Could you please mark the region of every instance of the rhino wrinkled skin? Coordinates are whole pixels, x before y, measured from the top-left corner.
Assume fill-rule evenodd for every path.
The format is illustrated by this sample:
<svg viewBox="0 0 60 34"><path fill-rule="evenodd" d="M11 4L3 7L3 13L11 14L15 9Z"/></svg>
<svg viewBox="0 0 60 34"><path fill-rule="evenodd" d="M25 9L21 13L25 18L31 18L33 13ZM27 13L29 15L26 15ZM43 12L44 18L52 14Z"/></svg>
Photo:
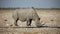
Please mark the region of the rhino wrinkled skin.
<svg viewBox="0 0 60 34"><path fill-rule="evenodd" d="M27 26L31 26L32 19L34 22L35 20L35 24L38 28L38 26L41 26L40 19L36 11L34 10L36 9L16 9L14 12L12 18L13 16L14 21L14 25L17 26L18 26L17 22L18 20L23 21L21 22L27 21L27 25L26 23Z"/></svg>

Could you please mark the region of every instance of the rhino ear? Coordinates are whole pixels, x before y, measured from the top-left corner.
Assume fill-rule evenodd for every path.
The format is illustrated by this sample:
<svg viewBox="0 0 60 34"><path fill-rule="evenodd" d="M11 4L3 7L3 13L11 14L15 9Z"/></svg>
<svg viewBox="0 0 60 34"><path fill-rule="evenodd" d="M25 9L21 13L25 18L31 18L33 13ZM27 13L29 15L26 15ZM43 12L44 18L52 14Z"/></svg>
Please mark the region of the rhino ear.
<svg viewBox="0 0 60 34"><path fill-rule="evenodd" d="M33 9L35 8L33 7L32 7Z"/></svg>
<svg viewBox="0 0 60 34"><path fill-rule="evenodd" d="M36 11L34 7L31 8L35 11Z"/></svg>

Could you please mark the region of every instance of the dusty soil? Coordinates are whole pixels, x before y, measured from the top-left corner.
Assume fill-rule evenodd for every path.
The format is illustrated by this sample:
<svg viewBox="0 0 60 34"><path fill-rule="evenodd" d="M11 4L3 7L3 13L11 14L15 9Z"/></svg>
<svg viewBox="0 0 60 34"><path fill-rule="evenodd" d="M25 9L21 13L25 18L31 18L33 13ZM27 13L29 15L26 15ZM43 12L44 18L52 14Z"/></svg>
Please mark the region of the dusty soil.
<svg viewBox="0 0 60 34"><path fill-rule="evenodd" d="M46 26L60 26L60 10L37 10L36 9L37 13L41 19L41 22L46 24L44 25ZM11 26L9 25L14 24L14 19L13 21L12 15L14 11L15 10L2 10L4 9L0 10L0 24L1 22L0 26ZM19 19L18 24L20 26L26 26L26 22L21 22ZM34 24L34 20L32 24L30 25L35 26L37 25Z"/></svg>
<svg viewBox="0 0 60 34"><path fill-rule="evenodd" d="M1 29L0 27L0 34L60 34L60 29L56 28L6 28L8 29L5 28Z"/></svg>
<svg viewBox="0 0 60 34"><path fill-rule="evenodd" d="M0 28L0 34L60 34L60 29L59 28ZM36 9L37 13L41 19L41 22L46 24L44 26L56 27L60 27L60 10L37 10ZM14 25L14 21L12 17L12 15L14 11L15 10L4 9L0 9L0 27L7 27L5 26L11 27L9 26ZM26 22L24 22L18 21L18 23L19 27L26 27ZM31 23L32 27L35 27L36 26L34 20L32 24Z"/></svg>

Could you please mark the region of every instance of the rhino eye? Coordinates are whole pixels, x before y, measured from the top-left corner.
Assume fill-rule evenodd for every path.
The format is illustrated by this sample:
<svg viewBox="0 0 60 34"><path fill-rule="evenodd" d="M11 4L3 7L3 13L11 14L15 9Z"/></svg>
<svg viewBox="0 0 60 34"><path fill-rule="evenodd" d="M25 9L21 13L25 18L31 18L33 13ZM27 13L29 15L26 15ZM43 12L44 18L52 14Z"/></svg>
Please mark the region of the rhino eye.
<svg viewBox="0 0 60 34"><path fill-rule="evenodd" d="M37 19L40 20L40 18Z"/></svg>

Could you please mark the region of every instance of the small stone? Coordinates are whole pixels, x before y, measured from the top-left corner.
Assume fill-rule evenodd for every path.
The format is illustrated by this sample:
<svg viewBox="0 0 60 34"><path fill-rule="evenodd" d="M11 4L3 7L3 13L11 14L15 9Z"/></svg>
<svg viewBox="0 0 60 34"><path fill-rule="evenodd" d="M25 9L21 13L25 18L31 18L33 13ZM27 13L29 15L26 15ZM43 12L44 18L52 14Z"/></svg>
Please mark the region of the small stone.
<svg viewBox="0 0 60 34"><path fill-rule="evenodd" d="M50 20L53 21L55 20Z"/></svg>
<svg viewBox="0 0 60 34"><path fill-rule="evenodd" d="M3 20L6 21L8 20Z"/></svg>

